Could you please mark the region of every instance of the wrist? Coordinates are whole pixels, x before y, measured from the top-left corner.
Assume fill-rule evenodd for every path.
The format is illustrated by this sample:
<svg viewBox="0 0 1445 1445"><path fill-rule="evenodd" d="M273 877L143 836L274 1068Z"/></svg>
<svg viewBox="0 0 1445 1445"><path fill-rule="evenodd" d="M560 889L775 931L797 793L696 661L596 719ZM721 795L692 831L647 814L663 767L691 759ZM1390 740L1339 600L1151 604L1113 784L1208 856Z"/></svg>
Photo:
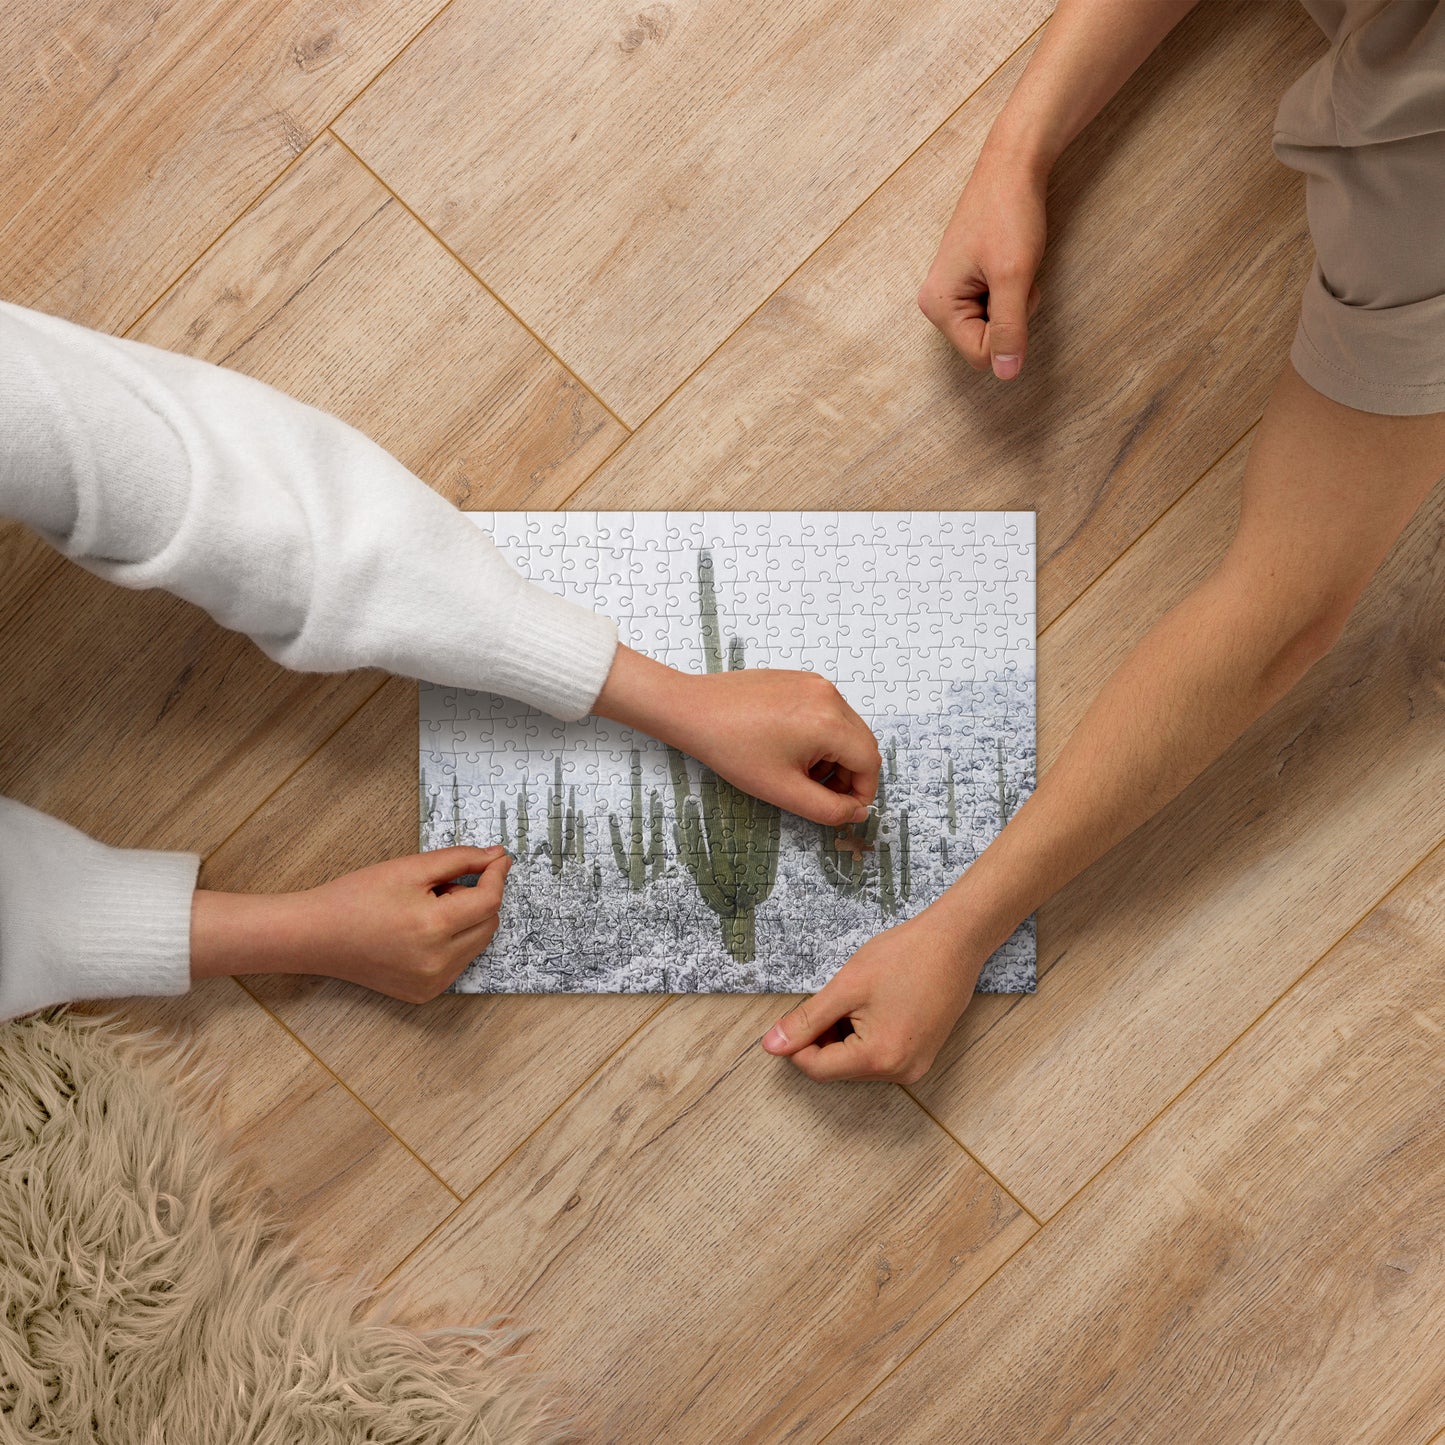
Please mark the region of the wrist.
<svg viewBox="0 0 1445 1445"><path fill-rule="evenodd" d="M695 720L697 677L680 672L623 645L619 645L612 667L594 706L593 713L643 732L664 742L684 748L690 724Z"/></svg>
<svg viewBox="0 0 1445 1445"><path fill-rule="evenodd" d="M1015 115L1007 105L997 118L984 142L977 165L998 168L1015 176L1023 176L1040 190L1046 189L1050 173L1062 150L1061 146L1027 116Z"/></svg>
<svg viewBox="0 0 1445 1445"><path fill-rule="evenodd" d="M190 937L190 971L192 980L227 975L306 971L302 965L307 952L305 914L302 894L241 894L198 889L193 898Z"/></svg>

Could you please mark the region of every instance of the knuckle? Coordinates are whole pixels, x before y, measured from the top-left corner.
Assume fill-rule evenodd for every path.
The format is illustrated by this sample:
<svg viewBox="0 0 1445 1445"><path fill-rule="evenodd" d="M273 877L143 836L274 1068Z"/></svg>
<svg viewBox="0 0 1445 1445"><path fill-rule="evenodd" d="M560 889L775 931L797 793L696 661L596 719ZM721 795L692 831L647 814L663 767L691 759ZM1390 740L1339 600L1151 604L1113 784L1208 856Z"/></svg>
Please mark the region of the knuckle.
<svg viewBox="0 0 1445 1445"><path fill-rule="evenodd" d="M1017 254L998 257L990 267L988 274L995 283L1002 283L1006 285L1015 284L1028 279L1031 270L1026 259Z"/></svg>
<svg viewBox="0 0 1445 1445"><path fill-rule="evenodd" d="M895 1078L909 1067L910 1061L907 1049L902 1044L890 1041L877 1044L873 1050L872 1063L879 1072L890 1078Z"/></svg>

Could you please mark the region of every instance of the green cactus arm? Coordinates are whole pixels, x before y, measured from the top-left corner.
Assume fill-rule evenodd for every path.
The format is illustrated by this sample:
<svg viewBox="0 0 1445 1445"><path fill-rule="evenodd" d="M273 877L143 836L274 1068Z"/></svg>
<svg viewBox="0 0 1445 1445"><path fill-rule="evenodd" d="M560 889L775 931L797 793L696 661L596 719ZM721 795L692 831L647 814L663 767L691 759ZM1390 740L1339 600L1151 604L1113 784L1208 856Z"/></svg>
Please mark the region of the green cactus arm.
<svg viewBox="0 0 1445 1445"><path fill-rule="evenodd" d="M683 826L686 849L681 851L682 860L693 878L705 903L720 916L730 916L735 910L733 901L720 884L704 839L704 832L699 820L698 805L695 799L689 798L684 815Z"/></svg>
<svg viewBox="0 0 1445 1445"><path fill-rule="evenodd" d="M630 877L630 866L627 852L624 846L620 828L615 814L609 813L608 820L610 835L615 861L619 871L623 877Z"/></svg>
<svg viewBox="0 0 1445 1445"><path fill-rule="evenodd" d="M697 563L700 625L705 666L708 673L721 673L724 669L718 615L713 560L710 548L699 548Z"/></svg>

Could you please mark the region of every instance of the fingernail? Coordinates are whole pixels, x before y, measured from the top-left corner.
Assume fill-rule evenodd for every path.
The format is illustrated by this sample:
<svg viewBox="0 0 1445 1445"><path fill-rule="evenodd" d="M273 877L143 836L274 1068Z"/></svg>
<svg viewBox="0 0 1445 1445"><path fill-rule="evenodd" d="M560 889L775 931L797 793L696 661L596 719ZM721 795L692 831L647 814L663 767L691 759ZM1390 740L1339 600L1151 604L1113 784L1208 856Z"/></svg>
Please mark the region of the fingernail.
<svg viewBox="0 0 1445 1445"><path fill-rule="evenodd" d="M993 357L993 370L999 379L1012 379L1018 374L1021 364L1021 358L1013 355L1001 355Z"/></svg>
<svg viewBox="0 0 1445 1445"><path fill-rule="evenodd" d="M775 1050L786 1046L788 1039L780 1024L775 1024L762 1039L762 1046L767 1050Z"/></svg>

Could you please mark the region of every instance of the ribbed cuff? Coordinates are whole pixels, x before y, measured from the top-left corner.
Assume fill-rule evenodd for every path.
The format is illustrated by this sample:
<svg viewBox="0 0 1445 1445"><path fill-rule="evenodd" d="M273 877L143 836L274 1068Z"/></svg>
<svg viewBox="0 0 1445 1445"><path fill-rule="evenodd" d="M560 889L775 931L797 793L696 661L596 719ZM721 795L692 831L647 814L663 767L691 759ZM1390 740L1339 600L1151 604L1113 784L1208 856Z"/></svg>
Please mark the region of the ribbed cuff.
<svg viewBox="0 0 1445 1445"><path fill-rule="evenodd" d="M198 854L98 847L87 854L77 875L65 881L63 953L55 962L64 973L67 997L87 998L180 994L190 987L190 929L192 905L200 863Z"/></svg>
<svg viewBox="0 0 1445 1445"><path fill-rule="evenodd" d="M616 622L529 582L525 595L514 601L510 625L498 649L486 683L487 689L531 705L561 720L570 721L585 716L591 710L611 668L618 642Z"/></svg>

